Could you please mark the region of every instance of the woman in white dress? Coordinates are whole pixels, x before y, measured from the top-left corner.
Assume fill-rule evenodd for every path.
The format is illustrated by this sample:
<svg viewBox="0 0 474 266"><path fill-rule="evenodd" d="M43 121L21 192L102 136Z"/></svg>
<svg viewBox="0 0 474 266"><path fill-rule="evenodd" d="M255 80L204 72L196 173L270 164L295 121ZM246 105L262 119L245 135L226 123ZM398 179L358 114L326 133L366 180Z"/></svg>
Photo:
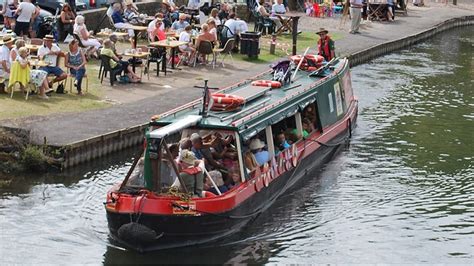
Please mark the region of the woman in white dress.
<svg viewBox="0 0 474 266"><path fill-rule="evenodd" d="M84 17L82 15L78 15L75 19L74 30L73 29L74 34L78 35L81 40L81 41L84 46L88 46L93 47L93 51L90 51L90 53L93 53L99 49L101 45L100 41L94 38L91 38L91 33L88 31L86 26Z"/></svg>

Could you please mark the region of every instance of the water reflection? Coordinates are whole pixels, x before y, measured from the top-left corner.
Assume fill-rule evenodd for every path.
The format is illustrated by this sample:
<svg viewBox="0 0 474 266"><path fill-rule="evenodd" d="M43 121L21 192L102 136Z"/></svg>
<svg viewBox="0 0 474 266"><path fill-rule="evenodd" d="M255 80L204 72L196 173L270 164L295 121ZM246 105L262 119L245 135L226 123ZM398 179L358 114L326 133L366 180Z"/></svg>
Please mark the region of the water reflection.
<svg viewBox="0 0 474 266"><path fill-rule="evenodd" d="M210 246L141 254L122 250L110 244L103 205L106 190L127 172L131 155L87 166L87 170L77 170L68 174L19 179L13 188L0 194L0 255L2 264L26 263L31 264L62 264L66 261L83 264L200 263L206 264L249 263L373 263L380 262L403 263L472 263L474 244L474 192L473 141L471 136L474 129L474 79L473 56L474 32L471 27L452 30L416 47L383 57L353 69L353 83L360 100L360 114L351 145L299 189L289 192L241 232L223 241L214 243Z"/></svg>

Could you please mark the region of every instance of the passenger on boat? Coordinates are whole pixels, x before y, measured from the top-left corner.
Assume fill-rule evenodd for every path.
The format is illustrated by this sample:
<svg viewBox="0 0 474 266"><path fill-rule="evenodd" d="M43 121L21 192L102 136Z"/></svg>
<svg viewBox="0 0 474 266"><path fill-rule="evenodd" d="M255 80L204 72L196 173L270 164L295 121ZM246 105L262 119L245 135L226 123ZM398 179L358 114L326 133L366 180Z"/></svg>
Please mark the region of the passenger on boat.
<svg viewBox="0 0 474 266"><path fill-rule="evenodd" d="M203 176L204 162L201 160L196 160L194 153L188 150L182 150L180 154L179 160L180 166L180 177L183 181L186 188L189 193L193 193L193 195L198 197L202 197L204 174ZM179 181L172 184L174 185L179 184L180 191L185 191Z"/></svg>
<svg viewBox="0 0 474 266"><path fill-rule="evenodd" d="M316 104L312 103L305 107L302 113L303 120L305 118L306 118L310 120L313 125L316 125L317 119L315 105Z"/></svg>
<svg viewBox="0 0 474 266"><path fill-rule="evenodd" d="M291 133L297 136L297 139L306 138L309 136L309 132L311 132L314 130L314 126L308 118L303 118L302 125L303 129L302 133L302 137L300 134L299 135L296 128L291 131Z"/></svg>
<svg viewBox="0 0 474 266"><path fill-rule="evenodd" d="M241 178L240 173L238 168L231 168L229 171L229 175L231 179L231 183L227 185L228 189L230 189L234 187L240 185L241 181Z"/></svg>
<svg viewBox="0 0 474 266"><path fill-rule="evenodd" d="M229 135L225 137L223 137L220 133L216 132L211 137L210 143L209 143L212 148L211 150L212 152L213 158L219 159L228 158L234 160L236 159L237 155L235 151L235 150L228 146L233 142L234 139L232 135Z"/></svg>
<svg viewBox="0 0 474 266"><path fill-rule="evenodd" d="M285 132L281 132L277 134L276 139L276 143L279 151L282 151L288 148L290 148L290 144L287 142L286 137L284 133Z"/></svg>
<svg viewBox="0 0 474 266"><path fill-rule="evenodd" d="M127 183L128 186L132 186L143 187L145 186L144 175L144 157L141 157L138 162L136 166L136 167L132 173L130 178L128 182Z"/></svg>
<svg viewBox="0 0 474 266"><path fill-rule="evenodd" d="M263 149L265 146L265 145L260 139L256 138L254 140L253 138L249 146L250 149L254 155L257 163L260 166L264 164L270 160L270 156L269 152Z"/></svg>
<svg viewBox="0 0 474 266"><path fill-rule="evenodd" d="M222 173L216 170L212 170L214 171L209 171L209 175L210 176L206 177L206 182L204 186L205 190L206 190L215 194L218 195L218 193L209 178L213 178L212 179L217 186L220 192L223 193L227 192L228 190L227 186L224 185L224 181L222 175Z"/></svg>
<svg viewBox="0 0 474 266"><path fill-rule="evenodd" d="M254 170L258 167L258 163L255 158L255 155L250 151L246 151L244 155L244 160L245 166L248 172L252 172Z"/></svg>
<svg viewBox="0 0 474 266"><path fill-rule="evenodd" d="M198 160L204 159L207 166L211 166L212 169L223 169L225 170L226 168L214 159L210 150L210 148L203 145L203 141L201 136L197 133L193 133L190 138L192 143L192 151Z"/></svg>

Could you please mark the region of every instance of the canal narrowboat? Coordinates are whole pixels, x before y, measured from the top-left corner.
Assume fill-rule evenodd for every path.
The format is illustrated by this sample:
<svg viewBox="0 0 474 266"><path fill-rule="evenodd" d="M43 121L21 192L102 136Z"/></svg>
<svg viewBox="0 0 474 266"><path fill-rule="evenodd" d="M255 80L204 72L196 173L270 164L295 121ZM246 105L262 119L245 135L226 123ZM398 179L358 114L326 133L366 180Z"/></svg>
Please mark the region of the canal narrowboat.
<svg viewBox="0 0 474 266"><path fill-rule="evenodd" d="M324 62L311 69L302 64L301 57L283 61L257 76L220 90L203 87L203 97L153 118L145 135L144 148L132 165L124 181L114 186L107 194L105 205L110 233L113 241L126 248L142 252L208 243L225 237L236 232L268 208L280 196L324 164L349 140L357 118L358 102L352 90L348 59L334 59L329 62ZM194 189L186 186L181 177L180 155L201 148L210 152L213 158L199 161L204 180L194 179ZM216 184L207 171L212 170L222 173L222 184ZM188 147L188 137L200 137L201 147ZM196 191L197 184L202 181L208 190Z"/></svg>

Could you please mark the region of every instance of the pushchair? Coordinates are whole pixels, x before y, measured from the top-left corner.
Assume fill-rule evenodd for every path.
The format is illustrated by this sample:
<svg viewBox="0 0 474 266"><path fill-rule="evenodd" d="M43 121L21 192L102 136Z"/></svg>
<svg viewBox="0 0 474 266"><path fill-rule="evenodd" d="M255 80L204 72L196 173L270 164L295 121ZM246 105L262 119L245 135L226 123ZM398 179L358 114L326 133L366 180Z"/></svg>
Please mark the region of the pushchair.
<svg viewBox="0 0 474 266"><path fill-rule="evenodd" d="M291 81L292 70L293 66L293 62L290 60L283 60L278 62L271 66L273 70L273 81L279 81L282 85L289 84Z"/></svg>

